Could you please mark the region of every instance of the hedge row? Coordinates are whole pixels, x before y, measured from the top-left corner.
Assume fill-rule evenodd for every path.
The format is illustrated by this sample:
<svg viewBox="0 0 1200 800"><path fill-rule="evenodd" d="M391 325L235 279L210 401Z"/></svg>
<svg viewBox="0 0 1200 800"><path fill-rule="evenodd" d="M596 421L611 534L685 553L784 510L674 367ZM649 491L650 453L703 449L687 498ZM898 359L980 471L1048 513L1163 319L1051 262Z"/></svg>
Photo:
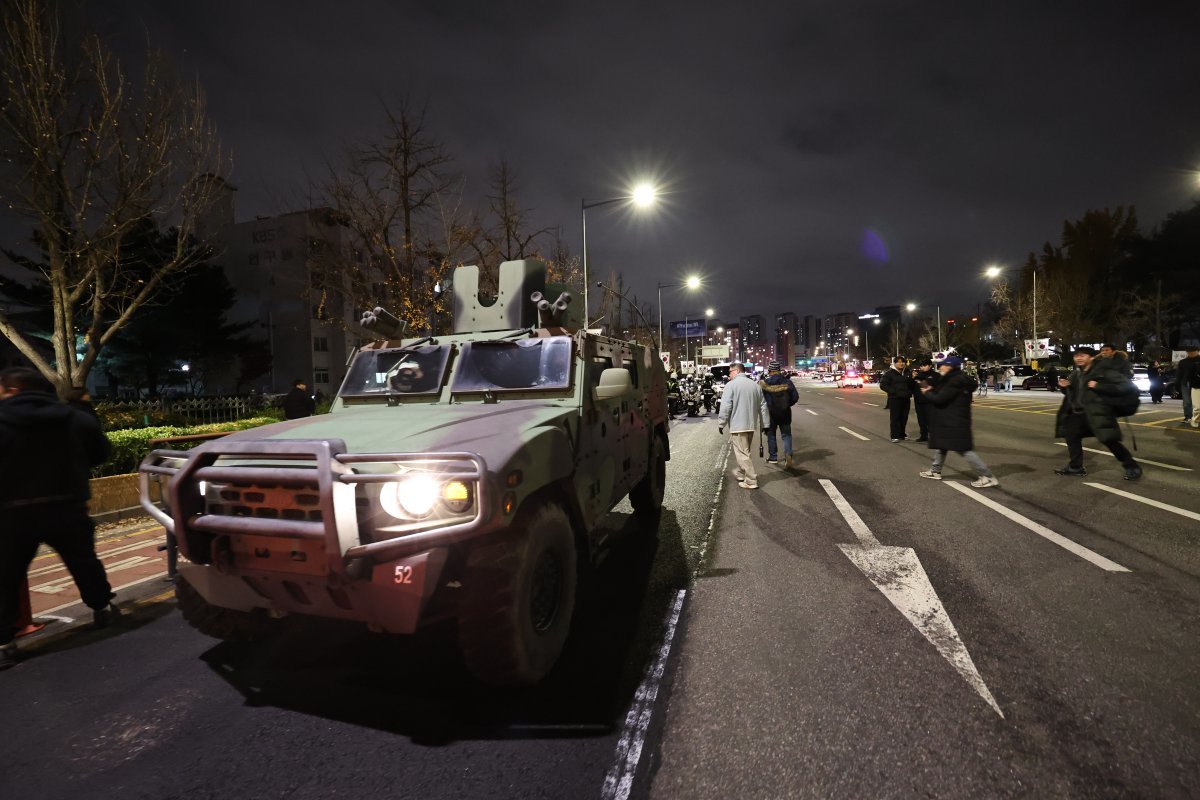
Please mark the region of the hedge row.
<svg viewBox="0 0 1200 800"><path fill-rule="evenodd" d="M109 460L92 471L95 478L135 472L139 464L151 448L150 441L154 439L209 433L240 431L276 422L276 418L265 416L229 422L188 426L160 426L110 431L105 433L113 447L113 453ZM198 440L193 442L180 442L161 446L167 449L186 450L210 440Z"/></svg>

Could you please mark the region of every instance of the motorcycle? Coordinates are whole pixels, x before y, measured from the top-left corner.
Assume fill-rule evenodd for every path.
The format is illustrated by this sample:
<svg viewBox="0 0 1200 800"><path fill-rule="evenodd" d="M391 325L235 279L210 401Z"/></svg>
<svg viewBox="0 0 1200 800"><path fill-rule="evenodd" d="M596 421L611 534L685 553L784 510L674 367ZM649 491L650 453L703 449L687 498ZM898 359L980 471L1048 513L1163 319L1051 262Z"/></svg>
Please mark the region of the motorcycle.
<svg viewBox="0 0 1200 800"><path fill-rule="evenodd" d="M694 381L688 381L681 386L681 391L688 418L697 416L702 403L702 396L700 388Z"/></svg>
<svg viewBox="0 0 1200 800"><path fill-rule="evenodd" d="M671 418L678 416L685 413L686 408L681 394L680 383L673 373L667 382L667 393L668 413Z"/></svg>

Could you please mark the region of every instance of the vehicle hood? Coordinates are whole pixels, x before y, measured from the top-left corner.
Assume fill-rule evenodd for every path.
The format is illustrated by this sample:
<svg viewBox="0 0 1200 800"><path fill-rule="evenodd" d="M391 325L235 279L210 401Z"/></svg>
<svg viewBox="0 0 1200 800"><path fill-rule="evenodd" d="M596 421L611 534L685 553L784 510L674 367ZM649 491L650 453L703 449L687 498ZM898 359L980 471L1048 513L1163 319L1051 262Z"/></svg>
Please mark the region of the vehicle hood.
<svg viewBox="0 0 1200 800"><path fill-rule="evenodd" d="M390 407L382 405L359 406L337 412L278 423L232 434L213 443L218 450L221 441L288 440L342 440L350 453L401 453L468 452L481 456L491 469L496 469L510 461L514 453L534 437L548 429L564 430L564 425L575 412L574 406L557 402L518 400L489 405L478 403L450 404L409 404ZM577 433L577 425L571 424L570 439Z"/></svg>

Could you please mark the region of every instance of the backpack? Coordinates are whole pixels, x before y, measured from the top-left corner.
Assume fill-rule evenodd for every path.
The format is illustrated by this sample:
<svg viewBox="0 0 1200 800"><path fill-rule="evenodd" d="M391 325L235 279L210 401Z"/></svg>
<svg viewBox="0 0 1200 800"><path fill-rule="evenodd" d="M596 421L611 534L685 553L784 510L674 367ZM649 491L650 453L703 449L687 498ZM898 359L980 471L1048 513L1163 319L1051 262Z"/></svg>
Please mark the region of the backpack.
<svg viewBox="0 0 1200 800"><path fill-rule="evenodd" d="M1117 418L1134 416L1140 405L1140 392L1131 378L1122 375L1122 381L1119 394L1107 395L1101 395L1103 400Z"/></svg>

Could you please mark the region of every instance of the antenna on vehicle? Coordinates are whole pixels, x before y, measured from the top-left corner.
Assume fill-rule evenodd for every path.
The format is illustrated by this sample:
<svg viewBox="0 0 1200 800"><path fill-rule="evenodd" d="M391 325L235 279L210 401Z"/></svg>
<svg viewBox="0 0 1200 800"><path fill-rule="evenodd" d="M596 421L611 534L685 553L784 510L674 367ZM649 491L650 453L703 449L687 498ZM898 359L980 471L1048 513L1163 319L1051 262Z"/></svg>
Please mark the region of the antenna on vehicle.
<svg viewBox="0 0 1200 800"><path fill-rule="evenodd" d="M661 344L657 341L654 328L637 305L624 294L606 285L602 281L597 281L596 286L630 303L631 306L639 316L650 332L651 339L654 344L655 349L661 350Z"/></svg>

